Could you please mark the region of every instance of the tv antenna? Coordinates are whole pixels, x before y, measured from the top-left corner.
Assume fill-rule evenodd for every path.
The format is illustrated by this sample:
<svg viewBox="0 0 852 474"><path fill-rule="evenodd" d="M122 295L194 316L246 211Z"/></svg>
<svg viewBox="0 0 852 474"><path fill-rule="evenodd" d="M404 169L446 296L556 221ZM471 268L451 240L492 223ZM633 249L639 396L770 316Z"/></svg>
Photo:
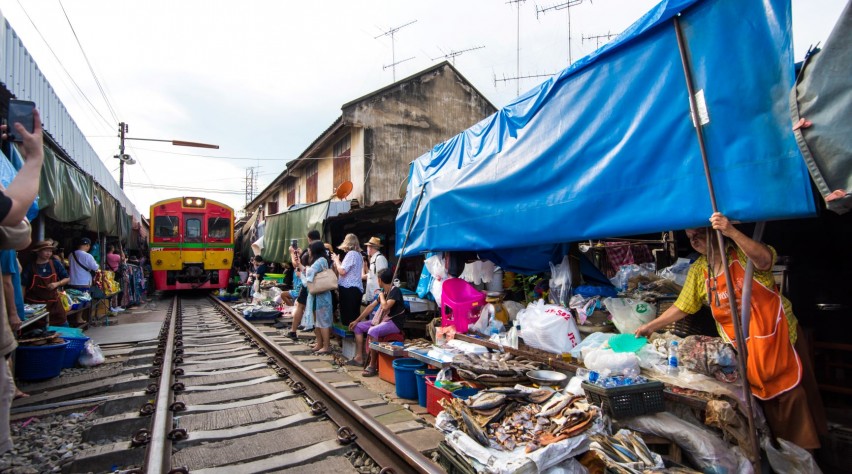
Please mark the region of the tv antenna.
<svg viewBox="0 0 852 474"><path fill-rule="evenodd" d="M473 51L474 50L482 49L486 46L479 46L457 51L451 49L450 52L436 58L430 58L434 61L442 57L443 58L451 61L452 64L455 65L455 57L459 56L465 52ZM438 48L443 54L445 52L439 48Z"/></svg>
<svg viewBox="0 0 852 474"><path fill-rule="evenodd" d="M608 32L606 34L598 35L587 35L589 36L583 35L581 38L581 42L585 42L587 40L595 40L596 44L596 49L600 48L600 43L602 39L605 39L607 42L617 35L619 35Z"/></svg>
<svg viewBox="0 0 852 474"><path fill-rule="evenodd" d="M510 4L514 3L517 4L517 19L516 42L516 69L517 81L516 94L520 96L520 27L520 4L525 2L527 0L510 0L505 3ZM505 80L511 80L510 78ZM496 79L495 82L496 85Z"/></svg>
<svg viewBox="0 0 852 474"><path fill-rule="evenodd" d="M547 77L551 77L556 73L545 74L537 74L521 76L511 77L506 77L505 75L501 78L497 78L495 73L494 80L495 88L498 82L518 81L518 82L522 79L529 79Z"/></svg>
<svg viewBox="0 0 852 474"><path fill-rule="evenodd" d="M415 57L408 58L404 60L397 62L395 58L395 33L401 29L412 24L417 22L417 19L410 22L394 28L392 28L375 37L374 39L377 39L383 36L389 36L391 40L392 46L392 63L389 65L383 66L383 70L385 70L389 67L393 68L393 82L396 82L396 65L404 62L414 58Z"/></svg>
<svg viewBox="0 0 852 474"><path fill-rule="evenodd" d="M536 5L536 18L538 19L540 14L546 13L547 11L567 10L568 26L568 61L569 67L573 62L571 43L571 19L570 8L581 4L585 0L569 0L566 2L548 7L541 8Z"/></svg>

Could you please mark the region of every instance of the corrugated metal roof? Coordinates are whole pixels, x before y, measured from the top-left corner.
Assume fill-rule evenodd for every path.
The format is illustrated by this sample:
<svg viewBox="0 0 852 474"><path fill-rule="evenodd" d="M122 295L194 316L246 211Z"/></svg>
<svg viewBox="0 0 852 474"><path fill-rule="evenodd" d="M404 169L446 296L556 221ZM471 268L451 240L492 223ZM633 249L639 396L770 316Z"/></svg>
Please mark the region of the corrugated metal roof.
<svg viewBox="0 0 852 474"><path fill-rule="evenodd" d="M52 138L81 169L89 175L124 207L126 212L138 220L141 216L138 210L124 193L89 143L59 98L14 30L0 11L0 77L0 81L16 98L35 102L41 115L44 129Z"/></svg>

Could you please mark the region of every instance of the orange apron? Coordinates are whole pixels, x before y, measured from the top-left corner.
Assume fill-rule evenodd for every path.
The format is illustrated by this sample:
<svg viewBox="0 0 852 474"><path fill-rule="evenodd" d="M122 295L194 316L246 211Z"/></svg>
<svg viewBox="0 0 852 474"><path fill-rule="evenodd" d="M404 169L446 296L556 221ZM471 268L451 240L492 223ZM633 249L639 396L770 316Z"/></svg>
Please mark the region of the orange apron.
<svg viewBox="0 0 852 474"><path fill-rule="evenodd" d="M752 393L759 399L766 400L773 398L796 387L800 383L802 372L801 361L790 340L788 325L780 294L774 288L770 289L753 279L749 328L749 335L746 340L747 354L747 378L751 386ZM705 271L705 279L708 284L708 293L713 316L729 340L736 346L735 333L724 273L715 277L715 292L711 291L712 282ZM729 252L729 266L734 284L736 301L741 302L745 270L736 252Z"/></svg>
<svg viewBox="0 0 852 474"><path fill-rule="evenodd" d="M49 262L51 270L51 274L47 277L43 277L39 275L35 264L33 264L33 278L31 283L27 290L25 300L27 303L40 304L45 304L49 314L49 324L55 326L61 326L67 323L66 311L59 298L59 294L57 290L48 288L49 284L58 281L57 275L52 258Z"/></svg>

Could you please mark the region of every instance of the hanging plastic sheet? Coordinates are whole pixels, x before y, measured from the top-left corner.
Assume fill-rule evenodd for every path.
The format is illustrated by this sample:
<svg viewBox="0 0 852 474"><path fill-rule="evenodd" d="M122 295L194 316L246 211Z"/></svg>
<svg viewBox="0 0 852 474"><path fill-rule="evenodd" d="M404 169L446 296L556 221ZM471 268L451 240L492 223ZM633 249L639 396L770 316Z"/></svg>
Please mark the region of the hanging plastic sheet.
<svg viewBox="0 0 852 474"><path fill-rule="evenodd" d="M542 272L562 256L544 260L542 247L589 239L641 234L706 225L711 209L702 159L690 114L688 94L672 18L679 14L692 64L711 170L720 210L733 219L751 221L812 216L816 213L809 178L790 127L787 98L794 81L790 1L740 2L735 0L663 1L614 40L469 129L434 148L411 163L408 190L396 220L397 240L402 242L413 218L406 256L428 251L474 250L503 267L512 268L490 253L511 255L513 263ZM747 47L730 48L730 38L749 38ZM415 214L422 189L424 195Z"/></svg>

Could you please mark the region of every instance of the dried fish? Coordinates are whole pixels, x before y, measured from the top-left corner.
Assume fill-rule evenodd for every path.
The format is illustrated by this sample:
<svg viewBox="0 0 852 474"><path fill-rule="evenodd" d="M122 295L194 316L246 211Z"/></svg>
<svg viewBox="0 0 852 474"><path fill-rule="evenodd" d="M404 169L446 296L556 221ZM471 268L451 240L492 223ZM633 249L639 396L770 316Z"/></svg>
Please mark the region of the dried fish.
<svg viewBox="0 0 852 474"><path fill-rule="evenodd" d="M504 404L507 397L503 394L491 392L484 392L473 398L468 399L467 405L474 410L489 410L500 406Z"/></svg>

